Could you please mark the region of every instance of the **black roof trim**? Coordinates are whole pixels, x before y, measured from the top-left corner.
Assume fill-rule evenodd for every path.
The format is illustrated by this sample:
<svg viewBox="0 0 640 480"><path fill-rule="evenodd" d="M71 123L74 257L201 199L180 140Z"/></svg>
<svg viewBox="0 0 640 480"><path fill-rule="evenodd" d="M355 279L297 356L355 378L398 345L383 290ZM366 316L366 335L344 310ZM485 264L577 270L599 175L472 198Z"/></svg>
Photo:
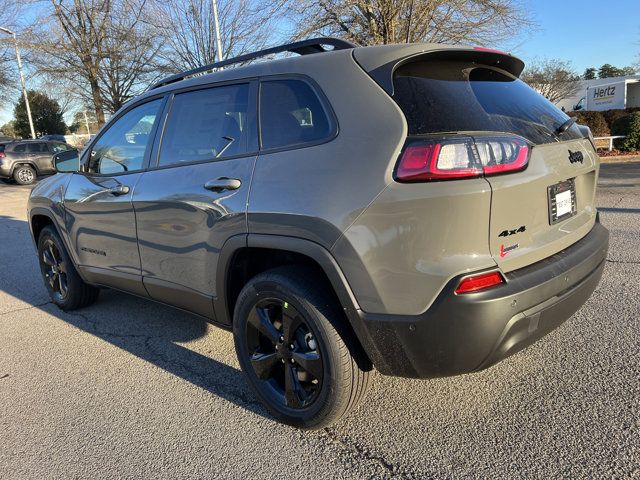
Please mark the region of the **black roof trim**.
<svg viewBox="0 0 640 480"><path fill-rule="evenodd" d="M320 37L281 45L257 51L200 67L167 77L150 87L148 90L152 90L184 79L187 77L212 70L218 68L251 60L273 54L287 52L296 53L300 55L305 55L336 50L351 49L358 46L354 43L341 39L330 37ZM332 50L325 49L324 46L332 46Z"/></svg>

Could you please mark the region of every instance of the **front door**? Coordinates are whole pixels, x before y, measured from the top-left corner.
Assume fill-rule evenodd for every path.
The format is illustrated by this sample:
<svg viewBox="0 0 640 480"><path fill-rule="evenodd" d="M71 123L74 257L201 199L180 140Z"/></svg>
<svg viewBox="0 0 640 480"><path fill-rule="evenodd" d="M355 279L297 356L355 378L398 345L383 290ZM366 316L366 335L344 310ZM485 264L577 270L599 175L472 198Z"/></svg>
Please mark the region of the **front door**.
<svg viewBox="0 0 640 480"><path fill-rule="evenodd" d="M65 193L65 223L71 245L76 255L79 268L87 280L93 283L103 284L141 295L146 295L141 279L139 254L137 245L135 216L132 204L132 196L148 159L152 137L163 103L163 99L156 99L134 107L118 117L85 153L82 160L84 171L73 175Z"/></svg>
<svg viewBox="0 0 640 480"><path fill-rule="evenodd" d="M155 167L144 173L135 190L133 197L144 284L149 294L153 298L210 318L214 318L212 301L216 294L215 274L220 249L229 237L247 232L246 206L251 178L257 150L257 132L255 108L255 84L241 83L176 93L170 102L162 139L158 139L154 149Z"/></svg>

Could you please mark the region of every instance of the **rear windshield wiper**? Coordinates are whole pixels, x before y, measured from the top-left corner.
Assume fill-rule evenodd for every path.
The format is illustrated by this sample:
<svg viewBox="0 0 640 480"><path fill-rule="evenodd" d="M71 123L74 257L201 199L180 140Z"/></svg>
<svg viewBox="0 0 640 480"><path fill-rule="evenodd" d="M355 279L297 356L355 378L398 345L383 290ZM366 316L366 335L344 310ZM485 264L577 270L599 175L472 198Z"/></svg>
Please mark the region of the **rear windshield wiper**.
<svg viewBox="0 0 640 480"><path fill-rule="evenodd" d="M570 118L561 124L556 130L557 133L560 134L564 133L566 131L577 121L577 117L570 117Z"/></svg>

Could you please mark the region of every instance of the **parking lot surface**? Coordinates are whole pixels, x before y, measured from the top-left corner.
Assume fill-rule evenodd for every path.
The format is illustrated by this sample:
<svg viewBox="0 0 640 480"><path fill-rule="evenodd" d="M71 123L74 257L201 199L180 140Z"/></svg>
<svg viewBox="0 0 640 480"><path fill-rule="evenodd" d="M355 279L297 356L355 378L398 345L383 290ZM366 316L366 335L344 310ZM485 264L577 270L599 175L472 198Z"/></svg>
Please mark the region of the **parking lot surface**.
<svg viewBox="0 0 640 480"><path fill-rule="evenodd" d="M107 289L93 307L64 314L49 302L39 271L26 220L27 187L0 184L0 479L84 478L450 478L640 478L640 162L603 165L597 199L602 222L611 232L610 252L601 284L585 306L560 328L531 347L485 371L465 376L425 381L384 377L376 373L372 390L361 406L343 422L318 432L302 432L274 422L250 393L236 361L231 334L179 311Z"/></svg>

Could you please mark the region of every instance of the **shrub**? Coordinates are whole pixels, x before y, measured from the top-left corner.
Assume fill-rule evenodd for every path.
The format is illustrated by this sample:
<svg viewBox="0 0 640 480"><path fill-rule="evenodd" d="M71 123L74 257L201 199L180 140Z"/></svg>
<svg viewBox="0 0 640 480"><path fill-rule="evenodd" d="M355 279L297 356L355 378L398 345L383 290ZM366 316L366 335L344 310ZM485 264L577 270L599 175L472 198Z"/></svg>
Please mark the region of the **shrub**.
<svg viewBox="0 0 640 480"><path fill-rule="evenodd" d="M610 129L602 113L598 111L575 111L568 114L577 118L577 123L588 126L591 130L593 135L597 137L602 136L610 136Z"/></svg>
<svg viewBox="0 0 640 480"><path fill-rule="evenodd" d="M616 121L630 113L623 109L612 109L608 110L602 112L604 118L608 125L610 130L612 131L613 125Z"/></svg>
<svg viewBox="0 0 640 480"><path fill-rule="evenodd" d="M627 138L617 140L614 142L617 148L624 151L635 151L640 150L640 111L636 111L617 119L612 126L612 135L623 135Z"/></svg>

